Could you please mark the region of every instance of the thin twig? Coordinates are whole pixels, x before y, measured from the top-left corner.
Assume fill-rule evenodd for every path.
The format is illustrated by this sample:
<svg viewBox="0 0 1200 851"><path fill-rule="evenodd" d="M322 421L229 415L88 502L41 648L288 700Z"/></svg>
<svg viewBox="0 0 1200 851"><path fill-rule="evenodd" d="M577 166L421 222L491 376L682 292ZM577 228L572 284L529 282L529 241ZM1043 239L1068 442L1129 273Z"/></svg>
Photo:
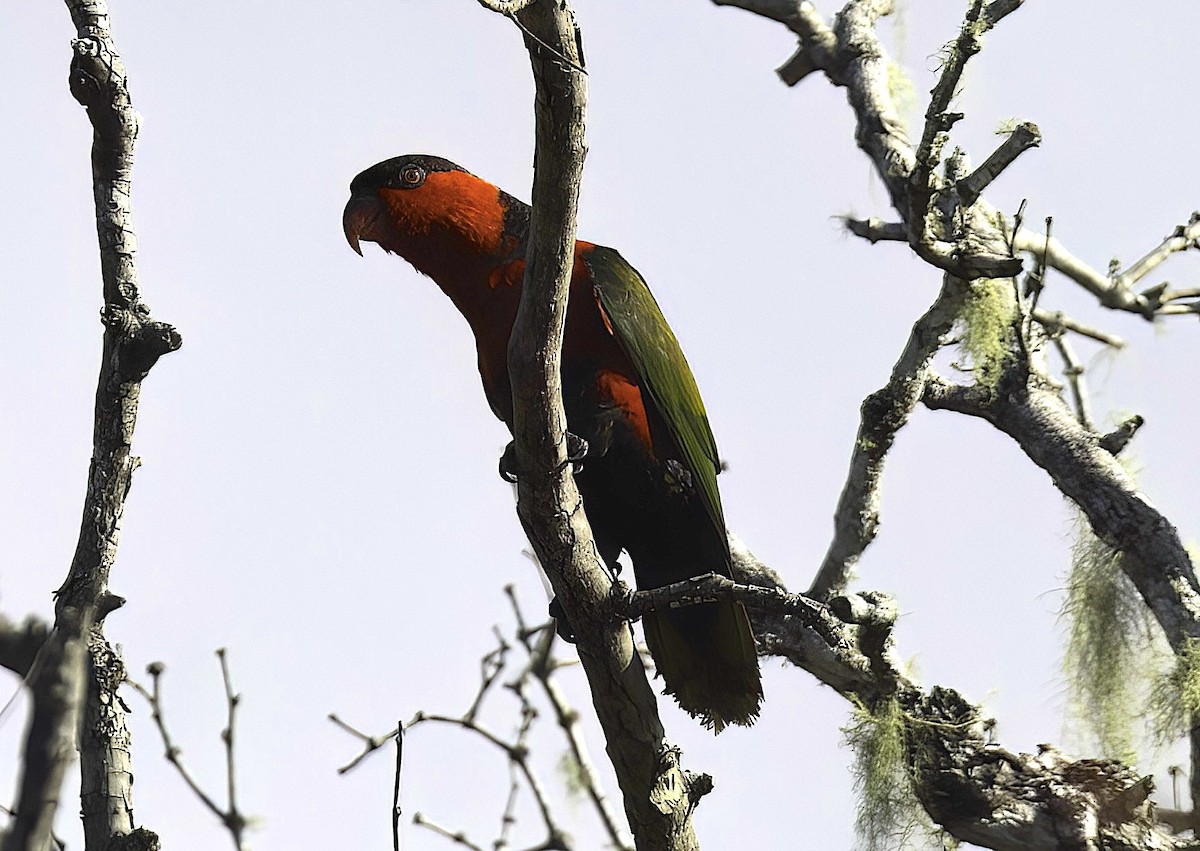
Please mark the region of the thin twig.
<svg viewBox="0 0 1200 851"><path fill-rule="evenodd" d="M337 769L337 774L344 774L352 770L368 756L389 742L398 734L394 730L383 736L377 737L370 736L350 725L333 712L326 717L334 724L361 741L364 745L364 750L347 764Z"/></svg>
<svg viewBox="0 0 1200 851"><path fill-rule="evenodd" d="M552 622L535 629L528 628L513 586L509 584L505 588L517 625L517 635L529 657L529 663L522 675L532 674L539 684L554 710L556 720L566 739L585 791L607 832L611 845L618 851L631 851L620 822L603 790L601 780L589 753L579 725L579 713L571 706L559 684L552 675L560 666L553 654L556 635Z"/></svg>
<svg viewBox="0 0 1200 851"><path fill-rule="evenodd" d="M152 677L152 686L150 690L128 677L124 680L147 701L151 708L151 717L157 728L164 747L164 756L173 766L192 792L210 812L214 814L228 830L237 851L245 851L244 836L247 820L237 811L234 782L233 731L234 711L239 698L233 691L224 656L224 649L216 651L221 663L227 698L228 724L221 734L226 750L227 786L229 797L229 807L224 809L206 793L181 759L181 750L175 743L166 724L161 682L165 671L165 666L160 662L154 662L147 666L147 673Z"/></svg>
<svg viewBox="0 0 1200 851"><path fill-rule="evenodd" d="M1158 284L1135 294L1132 287L1135 283L1175 253L1196 247L1200 236L1200 214L1193 213L1186 225L1180 225L1156 247L1125 270L1113 269L1107 273L1102 273L1073 254L1059 241L1021 228L1016 231L1014 245L1017 250L1044 258L1046 264L1092 293L1104 307L1135 313L1149 320L1159 316L1194 314L1200 311L1200 304L1194 301L1184 304L1176 303L1188 299L1200 299L1200 288L1189 287L1172 290L1165 284Z"/></svg>
<svg viewBox="0 0 1200 851"><path fill-rule="evenodd" d="M484 849L470 841L463 831L452 831L428 819L422 813L418 812L413 815L413 824L427 829L473 851L484 851Z"/></svg>
<svg viewBox="0 0 1200 851"><path fill-rule="evenodd" d="M1061 333L1051 335L1052 341L1064 363L1063 374L1067 379L1078 420L1085 429L1094 430L1086 386L1085 370L1065 335Z"/></svg>
<svg viewBox="0 0 1200 851"><path fill-rule="evenodd" d="M565 836L550 808L545 788L528 760L528 750L522 745L507 742L491 731L476 722L461 718L419 712L406 726L409 729L424 723L434 723L456 726L474 733L500 750L517 766L534 796L540 813L549 833L553 837L561 837Z"/></svg>
<svg viewBox="0 0 1200 851"><path fill-rule="evenodd" d="M1072 319L1060 311L1051 312L1040 308L1032 312L1033 320L1044 326L1049 334L1053 334L1060 329L1070 331L1115 349L1123 349L1126 345L1125 339L1093 326Z"/></svg>
<svg viewBox="0 0 1200 851"><path fill-rule="evenodd" d="M396 754L394 778L391 824L393 839L393 851L400 851L400 822L402 811L400 803L403 754L404 730L403 721L398 721L395 734L396 746Z"/></svg>
<svg viewBox="0 0 1200 851"><path fill-rule="evenodd" d="M242 836L246 823L237 806L235 759L235 724L236 710L240 702L240 695L236 694L233 688L224 647L216 651L221 667L227 705L227 725L221 735L226 750L226 762L228 805L225 817L227 826L235 835L235 843L238 848L242 848Z"/></svg>
<svg viewBox="0 0 1200 851"><path fill-rule="evenodd" d="M501 851L509 847L509 837L516 823L515 809L520 787L519 779L519 772L516 766L510 761L508 766L510 783L509 790L502 816L500 832L493 846L494 851Z"/></svg>
<svg viewBox="0 0 1200 851"><path fill-rule="evenodd" d="M486 695L507 664L507 653L511 648L499 631L493 626L493 631L498 643L497 648L484 656L480 661L481 683L474 700L465 714L466 718L473 720L477 716Z"/></svg>

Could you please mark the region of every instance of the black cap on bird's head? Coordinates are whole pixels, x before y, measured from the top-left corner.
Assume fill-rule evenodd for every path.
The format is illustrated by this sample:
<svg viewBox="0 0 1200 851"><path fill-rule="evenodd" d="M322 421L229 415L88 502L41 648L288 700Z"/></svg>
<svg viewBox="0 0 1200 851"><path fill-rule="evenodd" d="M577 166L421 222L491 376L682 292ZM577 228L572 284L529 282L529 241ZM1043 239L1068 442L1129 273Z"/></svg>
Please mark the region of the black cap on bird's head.
<svg viewBox="0 0 1200 851"><path fill-rule="evenodd" d="M391 158L378 163L361 172L351 181L350 188L352 194L384 188L404 189L413 188L423 182L424 176L432 172L450 172L455 171L467 173L466 169L442 157L425 154L410 154ZM415 184L412 180L416 173L413 169L421 171L422 177ZM407 170L409 180L404 176Z"/></svg>

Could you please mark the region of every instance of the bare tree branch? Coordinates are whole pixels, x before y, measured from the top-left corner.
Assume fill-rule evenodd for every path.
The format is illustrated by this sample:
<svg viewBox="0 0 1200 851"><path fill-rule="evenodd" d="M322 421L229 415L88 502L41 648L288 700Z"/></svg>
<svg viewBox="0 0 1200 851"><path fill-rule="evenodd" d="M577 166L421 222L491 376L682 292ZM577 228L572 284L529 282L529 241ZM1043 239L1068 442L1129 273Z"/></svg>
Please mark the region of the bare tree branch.
<svg viewBox="0 0 1200 851"><path fill-rule="evenodd" d="M331 722L363 743L364 750L348 763L337 770L337 774L344 774L352 770L369 755L390 741L398 734L396 729L385 735L377 737L366 734L344 721L336 713L330 713L327 717Z"/></svg>
<svg viewBox="0 0 1200 851"><path fill-rule="evenodd" d="M513 432L518 468L532 472L518 480L518 515L559 601L580 638L577 647L622 791L627 815L639 849L691 849L697 846L690 819L699 795L690 778L679 769L675 753L665 742L654 694L636 657L627 629L605 622L600 611L611 586L598 555L567 460L565 415L562 406L559 367L567 294L575 247L575 213L584 154L585 95L580 38L569 4L560 0L538 0L517 14L531 59L535 83L536 152L529 245L522 299L509 345L508 362L514 407Z"/></svg>
<svg viewBox="0 0 1200 851"><path fill-rule="evenodd" d="M1191 839L1177 839L1157 825L1149 798L1154 782L1116 761L1071 760L1047 744L1035 755L1012 753L992 741L994 722L952 690L936 686L926 690L900 673L891 658L890 632L895 619L895 605L888 597L870 594L836 598L828 604L787 593L775 574L736 540L732 539L736 583L721 577L708 577L628 595L618 607L635 613L651 607L686 605L718 599L739 599L748 607L761 648L769 654L783 656L858 704L871 708L886 699L897 699L903 713L909 772L916 792L930 816L956 839L1003 851L1059 851L1064 848L1145 849L1178 849L1191 846Z"/></svg>
<svg viewBox="0 0 1200 851"><path fill-rule="evenodd" d="M1037 126L1028 122L1023 122L1007 135L1003 143L972 173L958 182L957 187L963 206L971 206L994 180L1025 151L1040 144L1041 134Z"/></svg>
<svg viewBox="0 0 1200 851"><path fill-rule="evenodd" d="M897 241L904 242L908 241L907 227L901 222L886 222L881 219L874 217L863 220L847 217L842 217L842 223L851 233L874 244L881 241Z"/></svg>
<svg viewBox="0 0 1200 851"><path fill-rule="evenodd" d="M910 178L911 191L909 215L905 218L910 224L919 223L919 227L927 226L931 202L939 187L936 177L936 168L941 162L941 152L955 123L962 118L962 114L950 112L951 101L957 95L959 83L968 61L982 49L982 36L991 25L984 13L983 0L972 0L957 39L942 49L942 72L931 93L930 100L925 112L925 123L916 152L915 168Z"/></svg>
<svg viewBox="0 0 1200 851"><path fill-rule="evenodd" d="M927 312L916 324L887 384L864 400L848 474L834 516L835 533L824 560L808 592L810 596L823 600L843 589L849 580L852 568L875 537L879 522L881 477L886 456L898 432L921 397L933 357L945 340L961 310L966 287L963 282L947 276L941 293Z"/></svg>
<svg viewBox="0 0 1200 851"><path fill-rule="evenodd" d="M419 712L399 732L393 731L381 736L369 736L331 714L331 720L363 744L363 750L352 762L338 771L343 774L375 751L407 730L427 722L450 724L472 732L499 749L508 758L511 781L498 837L492 844L495 849L508 848L515 821L514 806L522 780L534 796L546 830L545 839L535 847L541 849L572 849L573 843L554 815L549 794L534 770L528 736L540 713L529 693L529 681L537 680L549 700L566 739L578 773L576 777L591 801L614 849L618 851L631 851L627 837L602 788L579 729L579 712L570 705L554 677L555 672L566 665L556 660L552 652L556 636L552 621L532 628L527 625L511 585L505 588L516 621L515 638L528 655L517 676L504 688L517 697L520 707L520 724L516 739L506 740L480 724L477 719L487 696L494 693L493 685L508 669L508 653L513 647L498 630L494 630L498 645L481 658L479 686L467 710L462 716L451 716L439 713ZM466 836L447 832L451 838Z"/></svg>
<svg viewBox="0 0 1200 851"><path fill-rule="evenodd" d="M857 123L856 140L884 182L901 223L889 224L876 219L846 220L849 230L872 241L904 239L921 258L973 288L975 278L1013 279L1023 267L1015 252L1027 252L1078 280L1106 305L1152 317L1200 312L1197 288L1172 288L1162 283L1135 294L1132 286L1174 252L1196 246L1200 223L1197 216L1124 272L1095 273L1045 234L1031 235L980 197L993 179L1037 141L1036 127L1023 124L977 170L969 173L962 152L941 156L958 115L950 110L967 61L980 50L982 35L1021 5L1020 0L973 0L959 34L945 51L942 72L930 100L920 141L914 149L895 115L887 83L887 60L875 30L879 17L892 11L890 0L849 0L834 22L835 45L814 46L802 34L799 52L783 66L797 80L820 68L834 85L844 86ZM822 633L788 615L753 614L762 649L782 655L867 705L894 694L907 714L911 773L926 811L956 838L995 848L1176 848L1183 844L1155 826L1147 799L1151 784L1118 764L1066 760L1051 750L1031 758L993 748L975 710L951 692L936 689L924 694L890 672L876 634L869 646L852 632L839 641L822 642L822 635L838 628L831 608ZM985 418L1015 438L1033 461L1051 473L1056 485L1082 507L1098 536L1124 553L1127 571L1178 653L1196 636L1200 599L1192 567L1173 528L1136 489L1114 458L1141 423L1133 421L1107 437L1091 431L1083 404L1077 420L1041 367L1043 338L1021 324L1000 387L960 387L924 371L915 391L927 407L951 409ZM839 585L873 532L872 496L884 452L863 438L871 418L865 408L848 482L838 509L839 529L813 591L824 596ZM1052 338L1070 329L1112 346L1121 339L1037 309L1036 291L1030 304L1018 298L1021 315L1043 325ZM793 25L801 4L772 3L767 0L713 0ZM1064 340L1059 339L1075 393L1085 399L1077 360ZM898 406L901 425L913 401ZM760 585L778 583L769 569ZM889 445L896 428L883 431ZM808 17L821 17L806 3Z"/></svg>
<svg viewBox="0 0 1200 851"><path fill-rule="evenodd" d="M554 711L556 720L565 737L584 789L600 818L612 847L618 851L629 851L624 831L604 792L597 772L588 752L578 720L580 715L569 703L553 675L558 666L552 652L556 635L552 624L545 624L538 630L532 630L527 627L512 585L507 585L504 591L509 598L518 626L517 635L530 657L526 670L513 685L513 690L523 697L522 688L526 673L533 676L542 688ZM532 640L536 635L536 644Z"/></svg>
<svg viewBox="0 0 1200 851"><path fill-rule="evenodd" d="M1134 313L1150 320L1160 316L1200 313L1200 288L1171 289L1164 283L1145 289L1140 293L1134 292L1133 286L1173 254L1200 246L1200 213L1193 213L1186 225L1180 225L1157 246L1124 271L1112 270L1108 273L1102 273L1074 255L1056 239L1047 239L1045 235L1018 228L1014 241L1015 249L1042 258L1046 264L1082 286L1091 293L1106 307Z"/></svg>
<svg viewBox="0 0 1200 851"><path fill-rule="evenodd" d="M1035 307L1032 311L1032 318L1046 329L1047 333L1053 335L1062 330L1073 332L1116 349L1124 348L1126 344L1122 338L1073 319L1060 311L1053 312Z"/></svg>
<svg viewBox="0 0 1200 851"><path fill-rule="evenodd" d="M236 709L241 697L233 691L224 648L216 650L221 666L227 706L227 726L220 732L226 755L226 764L228 805L223 808L204 790L182 760L182 750L175 744L166 724L161 684L166 667L160 662L151 663L147 669L153 682L150 691L126 676L125 681L147 701L151 708L151 716L159 732L164 748L164 755L200 802L225 826L237 851L243 851L247 848L244 835L248 822L238 809L236 795L234 745L234 725Z"/></svg>
<svg viewBox="0 0 1200 851"><path fill-rule="evenodd" d="M981 35L1020 4L974 1L958 38L948 53L945 68L927 114L929 118L919 146L915 149L906 132L887 85L891 64L874 28L880 18L892 12L894 0L849 0L830 27L810 2L772 2L768 0L713 0L719 5L735 6L782 22L801 37L798 54L784 64L785 79L803 77L814 68L822 70L831 83L844 87L856 120L856 142L871 160L888 191L892 206L902 217L908 242L917 255L936 267L964 280L1007 277L1020 273L1021 264L993 223L983 230L962 225L964 219L997 222L997 211L973 198L969 204L958 196L957 181L963 178L968 189L985 182L986 171L975 176L955 176L948 184L936 175L947 132L956 119L947 109L966 61L979 50ZM1024 140L1023 136L998 153L987 169L997 170Z"/></svg>
<svg viewBox="0 0 1200 851"><path fill-rule="evenodd" d="M225 648L219 648L216 652L220 664L227 708L227 725L221 732L226 758L227 799L228 803L222 819L233 838L236 848L241 851L243 844L243 835L247 822L237 806L235 751L235 729L236 711L240 701L240 697L233 688Z"/></svg>
<svg viewBox="0 0 1200 851"><path fill-rule="evenodd" d="M515 743L508 743L475 721L465 718L418 712L406 726L409 730L423 723L438 723L456 726L474 733L502 751L513 765L519 769L533 795L549 835L543 847L567 850L566 834L553 814L545 787L528 759L529 752L526 743L529 727L536 714L525 704L522 715L522 723Z"/></svg>
<svg viewBox="0 0 1200 851"><path fill-rule="evenodd" d="M456 844L463 846L471 851L484 851L484 849L470 841L463 831L453 831L430 820L418 811L413 818L414 825L423 827L450 840Z"/></svg>
<svg viewBox="0 0 1200 851"><path fill-rule="evenodd" d="M1085 370L1067 339L1060 333L1051 336L1052 342L1059 353L1064 363L1063 373L1067 378L1075 408L1076 418L1083 427L1090 431L1094 430L1094 423L1092 419L1084 374Z"/></svg>
<svg viewBox="0 0 1200 851"><path fill-rule="evenodd" d="M55 626L39 655L38 668L28 685L33 696L33 718L25 749L17 815L6 847L12 851L41 851L46 846L66 764L70 760L81 714L87 658L91 647L95 712L86 718L80 738L84 823L87 851L104 851L115 838L133 833L132 795L127 730L115 688L120 676L120 660L102 637L101 622L119 599L108 593L108 577L115 559L124 504L138 461L130 452L142 381L161 355L178 349L182 341L172 326L153 320L140 299L135 264L136 247L130 203L130 186L137 121L130 100L124 66L110 34L105 0L66 0L76 29L69 82L72 95L87 110L93 129L92 172L104 300L102 319L105 328L102 361L96 399L92 459L79 539L67 579L57 593Z"/></svg>

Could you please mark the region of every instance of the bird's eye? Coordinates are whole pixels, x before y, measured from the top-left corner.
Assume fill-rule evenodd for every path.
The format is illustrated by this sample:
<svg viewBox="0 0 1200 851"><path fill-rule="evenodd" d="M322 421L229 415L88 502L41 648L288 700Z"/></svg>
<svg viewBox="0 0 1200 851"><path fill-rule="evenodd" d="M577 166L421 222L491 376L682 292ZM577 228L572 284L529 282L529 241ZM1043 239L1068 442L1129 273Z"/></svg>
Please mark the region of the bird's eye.
<svg viewBox="0 0 1200 851"><path fill-rule="evenodd" d="M400 172L400 177L401 181L405 186L412 187L420 185L423 181L425 177L425 173L423 169L416 165L407 165Z"/></svg>

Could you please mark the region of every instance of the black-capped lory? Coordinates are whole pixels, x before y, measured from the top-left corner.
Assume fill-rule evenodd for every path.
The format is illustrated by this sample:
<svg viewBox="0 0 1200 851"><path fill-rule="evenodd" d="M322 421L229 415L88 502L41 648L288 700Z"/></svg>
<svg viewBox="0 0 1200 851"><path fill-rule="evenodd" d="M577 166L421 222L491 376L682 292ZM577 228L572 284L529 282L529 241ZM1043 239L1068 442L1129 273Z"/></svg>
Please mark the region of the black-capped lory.
<svg viewBox="0 0 1200 851"><path fill-rule="evenodd" d="M563 398L569 432L586 442L586 453L576 479L600 554L615 571L621 551L628 552L639 588L654 588L711 572L731 577L731 559L717 480L720 462L699 389L679 344L641 275L615 250L579 240L575 252L561 358ZM360 254L360 241L373 241L434 280L468 322L476 340L479 368L489 406L511 429L513 414L506 353L522 289L530 216L529 206L450 161L430 155L405 155L376 164L353 178L343 220L345 237ZM758 715L762 692L754 639L745 610L738 602L714 602L648 614L643 619L646 641L669 694L687 711L718 732L728 724L750 725Z"/></svg>

